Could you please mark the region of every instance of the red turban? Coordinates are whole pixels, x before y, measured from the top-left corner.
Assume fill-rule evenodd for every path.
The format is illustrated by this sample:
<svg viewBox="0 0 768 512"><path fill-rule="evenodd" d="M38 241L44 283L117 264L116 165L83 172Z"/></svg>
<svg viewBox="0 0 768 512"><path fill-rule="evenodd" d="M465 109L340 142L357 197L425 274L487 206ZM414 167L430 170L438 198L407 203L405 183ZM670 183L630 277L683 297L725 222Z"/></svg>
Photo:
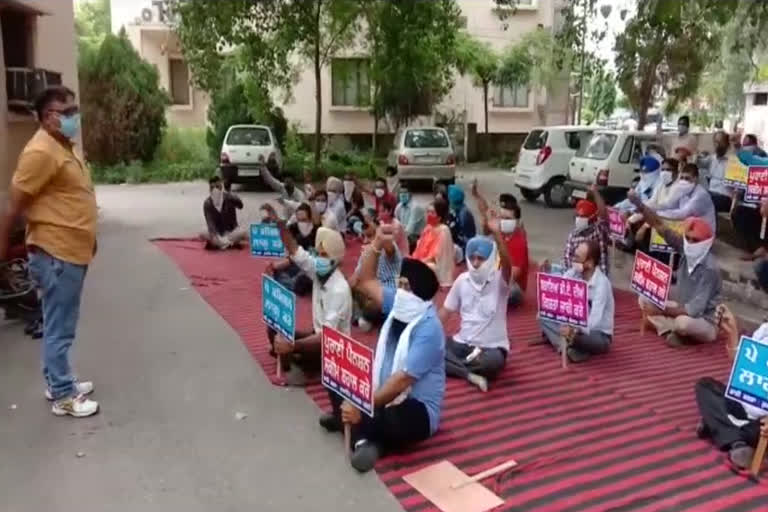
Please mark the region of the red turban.
<svg viewBox="0 0 768 512"><path fill-rule="evenodd" d="M698 217L689 217L684 222L684 233L700 241L707 240L715 236L710 225L710 224L703 219Z"/></svg>
<svg viewBox="0 0 768 512"><path fill-rule="evenodd" d="M588 200L582 199L577 202L576 205L575 211L578 216L590 218L597 214L597 208L596 204Z"/></svg>

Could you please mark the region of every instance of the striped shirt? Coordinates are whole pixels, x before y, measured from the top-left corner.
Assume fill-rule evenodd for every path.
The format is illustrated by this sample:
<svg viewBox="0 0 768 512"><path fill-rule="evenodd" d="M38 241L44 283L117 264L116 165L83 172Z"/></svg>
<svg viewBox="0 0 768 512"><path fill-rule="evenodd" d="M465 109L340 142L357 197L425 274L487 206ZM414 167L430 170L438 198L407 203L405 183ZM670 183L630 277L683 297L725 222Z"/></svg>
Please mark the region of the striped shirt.
<svg viewBox="0 0 768 512"><path fill-rule="evenodd" d="M377 272L377 278L383 286L388 286L396 289L397 279L400 274L402 259L400 252L396 246L394 246L394 253L389 258L384 251L379 258ZM366 252L364 249L358 259L354 273L359 274L364 256Z"/></svg>

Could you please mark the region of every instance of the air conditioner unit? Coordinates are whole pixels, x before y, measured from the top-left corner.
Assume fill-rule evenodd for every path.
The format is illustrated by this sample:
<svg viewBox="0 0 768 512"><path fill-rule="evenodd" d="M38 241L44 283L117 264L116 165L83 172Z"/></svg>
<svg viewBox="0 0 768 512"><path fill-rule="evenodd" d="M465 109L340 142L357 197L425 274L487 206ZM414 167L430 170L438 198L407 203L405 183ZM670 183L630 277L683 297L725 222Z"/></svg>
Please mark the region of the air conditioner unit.
<svg viewBox="0 0 768 512"><path fill-rule="evenodd" d="M30 109L37 95L41 93L45 88L56 85L61 85L61 74L57 72L44 69L39 69L10 67L6 69L6 75L8 102L9 107L14 107L22 109Z"/></svg>

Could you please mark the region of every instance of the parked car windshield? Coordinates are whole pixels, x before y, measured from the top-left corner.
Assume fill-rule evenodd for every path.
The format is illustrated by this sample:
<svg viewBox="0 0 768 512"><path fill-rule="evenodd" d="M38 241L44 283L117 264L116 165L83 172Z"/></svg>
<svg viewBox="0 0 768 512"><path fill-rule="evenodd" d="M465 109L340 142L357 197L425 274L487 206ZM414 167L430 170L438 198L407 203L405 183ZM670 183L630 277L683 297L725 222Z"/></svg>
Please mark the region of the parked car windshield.
<svg viewBox="0 0 768 512"><path fill-rule="evenodd" d="M617 134L599 133L593 136L584 154L584 157L599 160L603 160L608 158L617 140Z"/></svg>
<svg viewBox="0 0 768 512"><path fill-rule="evenodd" d="M449 141L445 134L442 130L432 129L418 129L416 130L410 130L406 132L404 144L406 148L449 148Z"/></svg>
<svg viewBox="0 0 768 512"><path fill-rule="evenodd" d="M271 145L271 139L268 129L256 127L236 127L231 130L227 138L226 144L231 145L242 145L263 146L267 146Z"/></svg>
<svg viewBox="0 0 768 512"><path fill-rule="evenodd" d="M548 132L544 130L532 130L527 137L523 145L524 149L529 150L537 150L541 149L545 146L548 139Z"/></svg>

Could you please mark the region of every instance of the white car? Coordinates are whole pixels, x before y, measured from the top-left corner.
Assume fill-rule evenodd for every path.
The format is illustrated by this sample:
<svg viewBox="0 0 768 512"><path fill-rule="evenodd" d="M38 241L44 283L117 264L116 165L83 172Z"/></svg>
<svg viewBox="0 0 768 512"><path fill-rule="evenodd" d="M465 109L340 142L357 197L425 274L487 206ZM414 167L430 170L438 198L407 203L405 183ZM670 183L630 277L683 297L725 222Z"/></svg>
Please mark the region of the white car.
<svg viewBox="0 0 768 512"><path fill-rule="evenodd" d="M595 130L593 127L567 125L563 126L535 127L530 131L521 148L515 174L515 184L520 190L524 198L529 201L535 201L542 194L546 204L551 207L565 207L569 201L569 191L565 185L568 172L568 163L580 148L586 145Z"/></svg>
<svg viewBox="0 0 768 512"><path fill-rule="evenodd" d="M388 169L395 169L400 180L426 180L441 181L451 183L455 182L456 161L454 148L449 135L444 128L436 127L408 127L396 133L393 146L388 155L387 165Z"/></svg>
<svg viewBox="0 0 768 512"><path fill-rule="evenodd" d="M233 183L240 183L251 180L260 180L261 169L269 160L273 156L277 162L278 170L282 169L282 156L277 140L270 127L261 125L233 125L228 129L223 142L220 159L220 171L222 178Z"/></svg>

